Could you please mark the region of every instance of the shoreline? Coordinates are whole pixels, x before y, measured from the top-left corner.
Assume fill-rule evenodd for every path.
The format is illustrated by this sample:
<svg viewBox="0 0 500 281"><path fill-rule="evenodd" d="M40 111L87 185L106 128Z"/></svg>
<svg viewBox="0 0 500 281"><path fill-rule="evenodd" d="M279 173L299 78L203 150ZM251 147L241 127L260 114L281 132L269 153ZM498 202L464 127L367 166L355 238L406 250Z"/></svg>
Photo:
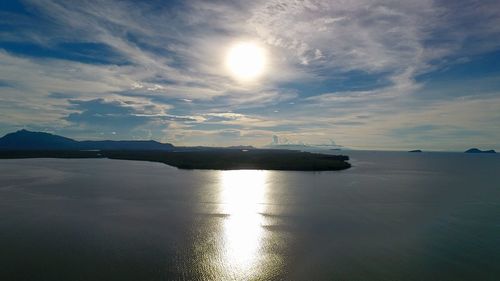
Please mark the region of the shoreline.
<svg viewBox="0 0 500 281"><path fill-rule="evenodd" d="M91 159L104 158L120 160L130 160L156 162L163 163L180 169L221 170L240 170L244 169L257 170L309 171L334 171L347 169L351 167L348 156L340 155L333 155L287 150L263 150L259 149L251 150L232 150L184 151L180 152L172 151L144 151L98 150L89 151L59 150L24 150L20 151L10 150L0 151L0 159L56 158L71 159Z"/></svg>

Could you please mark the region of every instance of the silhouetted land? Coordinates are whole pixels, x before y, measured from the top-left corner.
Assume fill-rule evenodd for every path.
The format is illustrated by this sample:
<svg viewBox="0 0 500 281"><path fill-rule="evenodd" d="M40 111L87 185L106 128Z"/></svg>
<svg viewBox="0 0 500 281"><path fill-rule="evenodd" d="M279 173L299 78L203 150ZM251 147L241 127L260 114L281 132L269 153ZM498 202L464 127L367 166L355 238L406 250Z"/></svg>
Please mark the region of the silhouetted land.
<svg viewBox="0 0 500 281"><path fill-rule="evenodd" d="M0 150L64 150L68 151L89 150L154 150L158 151L163 150L172 150L174 146L168 143L162 143L150 140L123 140L117 141L109 140L87 141L78 141L70 138L43 132L34 132L23 129L6 135L0 138Z"/></svg>
<svg viewBox="0 0 500 281"><path fill-rule="evenodd" d="M208 169L221 170L244 169L279 170L314 171L343 170L352 166L346 161L349 160L348 156L338 155L329 155L295 151L258 149L250 150L220 149L213 150L173 152L167 151L159 151L145 150L139 151L125 150L81 151L45 150L25 150L21 151L17 150L0 151L0 159L39 158L102 158L159 162L164 163L182 169Z"/></svg>
<svg viewBox="0 0 500 281"><path fill-rule="evenodd" d="M347 156L336 156L288 150L266 149L256 149L250 146L238 146L225 148L203 147L176 147L168 143L161 143L154 141L78 141L61 136L42 132L33 132L25 130L21 130L6 135L0 139L0 159L29 158L103 158L160 162L182 169L216 169L220 170L239 169L293 170L308 171L342 170L350 167Z"/></svg>
<svg viewBox="0 0 500 281"><path fill-rule="evenodd" d="M416 153L420 153L423 151L419 149L415 150L411 150L407 152Z"/></svg>
<svg viewBox="0 0 500 281"><path fill-rule="evenodd" d="M496 153L496 151L494 150L481 150L476 148L473 148L466 150L465 153Z"/></svg>

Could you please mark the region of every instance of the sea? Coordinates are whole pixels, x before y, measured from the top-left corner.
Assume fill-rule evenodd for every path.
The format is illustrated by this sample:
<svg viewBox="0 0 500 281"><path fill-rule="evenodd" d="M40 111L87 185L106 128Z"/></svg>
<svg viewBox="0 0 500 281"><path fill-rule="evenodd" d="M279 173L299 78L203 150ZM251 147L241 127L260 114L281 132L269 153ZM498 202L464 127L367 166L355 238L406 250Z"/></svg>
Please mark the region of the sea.
<svg viewBox="0 0 500 281"><path fill-rule="evenodd" d="M341 151L350 156L353 167L344 171L312 172L250 170L181 170L160 163L103 159L32 159L0 160L0 280L138 280L306 280L500 280L500 155L427 152L419 153L367 151Z"/></svg>

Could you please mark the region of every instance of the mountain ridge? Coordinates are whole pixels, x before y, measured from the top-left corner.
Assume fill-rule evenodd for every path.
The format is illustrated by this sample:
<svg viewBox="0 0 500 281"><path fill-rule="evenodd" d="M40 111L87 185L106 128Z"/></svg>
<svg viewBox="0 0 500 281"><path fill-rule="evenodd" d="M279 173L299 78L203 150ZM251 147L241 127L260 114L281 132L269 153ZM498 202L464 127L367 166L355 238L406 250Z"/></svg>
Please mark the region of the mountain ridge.
<svg viewBox="0 0 500 281"><path fill-rule="evenodd" d="M93 141L89 140L79 141L69 138L45 132L36 132L23 129L15 132L9 133L0 138L0 150L174 150L174 145L167 143L162 143L152 140L120 140L116 141L112 140L103 140Z"/></svg>

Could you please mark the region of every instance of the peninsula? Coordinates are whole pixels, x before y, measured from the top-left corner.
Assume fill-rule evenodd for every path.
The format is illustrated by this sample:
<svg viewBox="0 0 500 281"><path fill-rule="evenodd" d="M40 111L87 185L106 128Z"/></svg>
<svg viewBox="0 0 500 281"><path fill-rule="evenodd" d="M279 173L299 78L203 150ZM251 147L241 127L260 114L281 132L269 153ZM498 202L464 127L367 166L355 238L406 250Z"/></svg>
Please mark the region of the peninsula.
<svg viewBox="0 0 500 281"><path fill-rule="evenodd" d="M221 170L244 169L277 170L310 171L323 171L342 170L351 167L348 156L313 153L291 150L265 149L258 149L251 147L231 147L227 148L213 147L176 147L171 144L167 144L151 141L78 141L52 134L22 130L14 133L8 134L0 139L0 159L41 158L102 158L159 162L182 169L210 169Z"/></svg>

